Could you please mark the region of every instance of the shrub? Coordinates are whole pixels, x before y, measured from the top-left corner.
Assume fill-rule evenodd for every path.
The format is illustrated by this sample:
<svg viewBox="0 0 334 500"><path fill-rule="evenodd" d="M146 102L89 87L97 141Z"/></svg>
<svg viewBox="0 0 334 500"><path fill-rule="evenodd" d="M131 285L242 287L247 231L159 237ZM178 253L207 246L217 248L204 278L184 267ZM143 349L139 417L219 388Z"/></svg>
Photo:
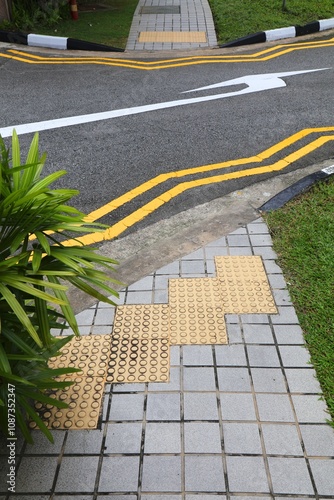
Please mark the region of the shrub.
<svg viewBox="0 0 334 500"><path fill-rule="evenodd" d="M59 171L42 178L42 171L47 156L38 153L38 133L32 140L26 160L21 165L19 140L14 130L12 141L12 157L0 136L0 429L7 435L9 410L14 405L11 393L15 389L15 407L10 411L16 414L17 425L28 442L32 442L26 419L33 419L51 442L52 436L33 408L33 400L61 407L67 407L62 402L49 398L45 393L45 389L67 387L69 382L55 381L54 377L78 371L70 368L51 369L47 366L49 358L58 354L60 350L73 336L55 339L50 329L62 329L64 321L79 335L75 317L66 292L70 284L99 300L115 304L106 294L113 297L118 295L108 282L118 283L95 266L114 272L115 261L98 254L95 249L82 245L64 246L61 241L70 234L105 230L104 225L85 222L85 215L67 204L78 191L67 189L52 189L48 187L67 172Z"/></svg>

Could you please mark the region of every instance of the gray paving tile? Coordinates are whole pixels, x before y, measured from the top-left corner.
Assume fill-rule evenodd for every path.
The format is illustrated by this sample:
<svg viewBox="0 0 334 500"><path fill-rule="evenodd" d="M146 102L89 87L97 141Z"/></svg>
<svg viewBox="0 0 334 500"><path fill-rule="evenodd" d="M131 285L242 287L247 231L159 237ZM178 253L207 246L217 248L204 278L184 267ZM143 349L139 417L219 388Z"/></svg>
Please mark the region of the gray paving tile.
<svg viewBox="0 0 334 500"><path fill-rule="evenodd" d="M279 367L280 363L276 349L277 348L273 346L261 345L262 346L254 345L247 345L247 349L249 360L250 366L257 367Z"/></svg>
<svg viewBox="0 0 334 500"><path fill-rule="evenodd" d="M283 366L288 367L303 367L307 368L311 366L310 361L310 355L306 347L302 346L279 346L279 350L282 360Z"/></svg>
<svg viewBox="0 0 334 500"><path fill-rule="evenodd" d="M250 376L249 378L248 368L238 367L218 367L217 370L219 390L223 392L251 392Z"/></svg>
<svg viewBox="0 0 334 500"><path fill-rule="evenodd" d="M278 314L274 315L272 315L272 321L273 325L280 324L299 324L299 321L295 311L294 307L290 306L279 306L278 309Z"/></svg>
<svg viewBox="0 0 334 500"><path fill-rule="evenodd" d="M183 370L183 386L185 391L215 391L216 387L214 370L213 367L185 367Z"/></svg>
<svg viewBox="0 0 334 500"><path fill-rule="evenodd" d="M126 304L148 304L152 303L152 292L151 290L149 291L128 291L126 298Z"/></svg>
<svg viewBox="0 0 334 500"><path fill-rule="evenodd" d="M98 465L99 457L85 456L81 456L79 457L63 457L61 463L60 469L56 485L56 491L61 492L89 492L93 493L94 489ZM85 474L78 474L78 470L83 470Z"/></svg>
<svg viewBox="0 0 334 500"><path fill-rule="evenodd" d="M99 308L101 309L97 309L96 315L94 319L94 325L113 325L114 318L115 312L115 308Z"/></svg>
<svg viewBox="0 0 334 500"><path fill-rule="evenodd" d="M285 380L281 369L277 368L252 368L251 370L254 387L255 392L285 393L287 392Z"/></svg>
<svg viewBox="0 0 334 500"><path fill-rule="evenodd" d="M226 458L230 492L259 493L265 493L269 492L269 487L264 463L262 457L252 457L228 456Z"/></svg>
<svg viewBox="0 0 334 500"><path fill-rule="evenodd" d="M139 457L135 456L118 456L114 457L104 457L103 459L99 484L98 490L101 492L111 493L118 492L132 492L137 493L138 485L139 463Z"/></svg>
<svg viewBox="0 0 334 500"><path fill-rule="evenodd" d="M274 344L274 339L272 333L271 328L269 324L245 324L243 327L244 337L246 343L257 344Z"/></svg>
<svg viewBox="0 0 334 500"><path fill-rule="evenodd" d="M301 425L300 428L307 455L311 456L315 456L334 457L334 429L327 424L325 425Z"/></svg>
<svg viewBox="0 0 334 500"><path fill-rule="evenodd" d="M285 290L286 288L286 283L284 278L283 275L279 274L267 274L267 277L270 285L274 292L278 290Z"/></svg>
<svg viewBox="0 0 334 500"><path fill-rule="evenodd" d="M76 430L74 431L68 431L64 452L64 454L98 454L101 452L101 448L103 436L103 430Z"/></svg>
<svg viewBox="0 0 334 500"><path fill-rule="evenodd" d="M250 234L269 234L267 224L263 222L259 222L261 223L251 223L247 225L247 230L249 233Z"/></svg>
<svg viewBox="0 0 334 500"><path fill-rule="evenodd" d="M227 331L229 344L233 344L242 343L243 340L242 335L241 328L239 324L227 324L226 327L227 327Z"/></svg>
<svg viewBox="0 0 334 500"><path fill-rule="evenodd" d="M272 245L272 240L270 235L268 234L250 234L250 238L251 244L255 247L267 246L271 247Z"/></svg>
<svg viewBox="0 0 334 500"><path fill-rule="evenodd" d="M290 392L310 393L314 393L321 394L321 388L319 383L316 378L316 374L315 369L309 368L307 369L285 369L285 373L289 386Z"/></svg>
<svg viewBox="0 0 334 500"><path fill-rule="evenodd" d="M243 314L239 316L241 320L244 325L247 324L269 324L269 316L265 314Z"/></svg>
<svg viewBox="0 0 334 500"><path fill-rule="evenodd" d="M57 457L30 457L23 457L17 473L15 489L15 493L31 493L36 492L43 493L47 493L51 490L57 466ZM3 487L2 483L0 487ZM6 491L8 486L6 485Z"/></svg>
<svg viewBox="0 0 334 500"><path fill-rule="evenodd" d="M327 412L327 407L324 401L320 400L319 396L313 395L292 395L292 398L296 413L298 421L301 423L323 423L329 418L329 414Z"/></svg>
<svg viewBox="0 0 334 500"><path fill-rule="evenodd" d="M142 491L145 492L181 492L181 456L148 456L144 455L143 468Z"/></svg>
<svg viewBox="0 0 334 500"><path fill-rule="evenodd" d="M67 432L61 431L51 431L54 441L54 443L50 443L42 433L38 431L33 431L32 436L34 441L34 445L27 444L25 450L25 454L44 454L42 455L50 454L59 454L63 445L64 439ZM16 454L17 456L23 443L23 440L19 439L16 443ZM8 453L8 448L6 448L6 456Z"/></svg>
<svg viewBox="0 0 334 500"><path fill-rule="evenodd" d="M256 246L258 247L253 246L253 251L254 255L257 255L262 256L263 259L277 259L277 255L275 251L270 247Z"/></svg>
<svg viewBox="0 0 334 500"><path fill-rule="evenodd" d="M304 344L304 339L302 330L299 325L273 325L274 331L278 344Z"/></svg>
<svg viewBox="0 0 334 500"><path fill-rule="evenodd" d="M217 247L214 246L210 247L206 247L205 251L206 255L206 259L212 259L216 256L224 256L228 255L228 251L227 247Z"/></svg>
<svg viewBox="0 0 334 500"><path fill-rule="evenodd" d="M274 493L279 494L314 494L314 492L307 467L305 460L301 458L284 458L268 457L269 467L271 475Z"/></svg>
<svg viewBox="0 0 334 500"><path fill-rule="evenodd" d="M185 455L185 490L191 492L213 492L217 493L225 491L225 486L222 456L210 455L205 456L201 455Z"/></svg>
<svg viewBox="0 0 334 500"><path fill-rule="evenodd" d="M179 366L180 364L180 350L181 350L180 346L171 346L170 349L170 362L171 366L175 365Z"/></svg>
<svg viewBox="0 0 334 500"><path fill-rule="evenodd" d="M250 242L249 238L247 234L242 234L238 235L232 233L227 236L227 241L229 246L232 247L248 247L250 246Z"/></svg>
<svg viewBox="0 0 334 500"><path fill-rule="evenodd" d="M288 306L292 305L291 299L287 290L285 289L273 289L273 295L275 302L276 306Z"/></svg>
<svg viewBox="0 0 334 500"><path fill-rule="evenodd" d="M229 255L234 256L251 256L253 255L252 250L250 247L240 247L242 246L234 247L230 246L229 249Z"/></svg>
<svg viewBox="0 0 334 500"><path fill-rule="evenodd" d="M218 420L218 412L216 394L214 393L191 393L184 393L184 416L185 420Z"/></svg>
<svg viewBox="0 0 334 500"><path fill-rule="evenodd" d="M299 455L304 456L296 426L292 425L276 424L262 424L262 431L267 454L282 455Z"/></svg>
<svg viewBox="0 0 334 500"><path fill-rule="evenodd" d="M164 454L171 453L181 453L181 428L179 423L163 423L161 422L157 423L150 422L146 423L144 450L145 454L152 453Z"/></svg>
<svg viewBox="0 0 334 500"><path fill-rule="evenodd" d="M119 453L117 454L129 453L138 454L140 453L142 432L142 422L131 422L127 423L121 423L107 424L107 432L106 436L104 454L112 454Z"/></svg>
<svg viewBox="0 0 334 500"><path fill-rule="evenodd" d="M185 422L184 427L185 453L222 453L220 431L218 423L207 423Z"/></svg>
<svg viewBox="0 0 334 500"><path fill-rule="evenodd" d="M187 345L182 347L183 353L183 365L194 366L213 366L212 345Z"/></svg>
<svg viewBox="0 0 334 500"><path fill-rule="evenodd" d="M167 275L174 274L178 276L179 275L180 267L179 261L175 261L162 267L156 271L156 275Z"/></svg>
<svg viewBox="0 0 334 500"><path fill-rule="evenodd" d="M162 421L169 420L176 421L180 421L180 395L173 393L149 393L147 399L147 405L146 416L147 420Z"/></svg>
<svg viewBox="0 0 334 500"><path fill-rule="evenodd" d="M216 358L217 366L247 366L245 351L243 345L215 345Z"/></svg>
<svg viewBox="0 0 334 500"><path fill-rule="evenodd" d="M258 425L254 423L223 423L224 447L226 453L243 454L262 454L262 450Z"/></svg>
<svg viewBox="0 0 334 500"><path fill-rule="evenodd" d="M266 421L277 422L294 422L294 416L289 398L286 394L256 394L256 398L259 412L260 420L264 422Z"/></svg>
<svg viewBox="0 0 334 500"><path fill-rule="evenodd" d="M144 394L113 394L111 404L109 416L109 420L121 421L134 420L142 420L143 418Z"/></svg>
<svg viewBox="0 0 334 500"><path fill-rule="evenodd" d="M330 495L333 499L334 491L334 460L328 460L310 459L310 464L317 490L320 495Z"/></svg>
<svg viewBox="0 0 334 500"><path fill-rule="evenodd" d="M194 273L205 274L205 270L204 261L194 260L188 260L190 261L185 260L181 260L181 273L184 274L189 274Z"/></svg>
<svg viewBox="0 0 334 500"><path fill-rule="evenodd" d="M85 326L85 325L89 326L93 323L93 319L95 314L95 308L93 309L87 309L76 315L76 319L79 326Z"/></svg>
<svg viewBox="0 0 334 500"><path fill-rule="evenodd" d="M152 290L153 286L153 275L149 275L128 286L128 290L132 291L133 290L139 291L140 290Z"/></svg>
<svg viewBox="0 0 334 500"><path fill-rule="evenodd" d="M220 398L221 402L221 406L222 416L223 420L238 420L243 421L252 420L256 420L256 416L254 406L253 398L252 394L234 393L221 393Z"/></svg>

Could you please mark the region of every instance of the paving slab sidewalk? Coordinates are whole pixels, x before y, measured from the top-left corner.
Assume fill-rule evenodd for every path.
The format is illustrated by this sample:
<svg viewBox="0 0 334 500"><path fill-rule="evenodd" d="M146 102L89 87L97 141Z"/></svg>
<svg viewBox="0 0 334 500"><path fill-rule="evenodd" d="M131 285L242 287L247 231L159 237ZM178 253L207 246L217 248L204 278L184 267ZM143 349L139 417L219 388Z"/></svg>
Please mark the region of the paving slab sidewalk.
<svg viewBox="0 0 334 500"><path fill-rule="evenodd" d="M36 444L32 447L19 440L17 444L18 461L17 466L16 495L7 496L6 476L2 474L0 485L0 500L11 498L42 500L46 499L115 500L209 500L213 495L218 500L293 499L334 499L334 431L326 422L329 417L325 403L321 398L321 390L304 344L303 335L281 271L277 264L267 226L261 218L158 270L123 290L120 295L120 304L168 303L167 290L169 277L210 277L215 275L214 255L261 255L279 314L262 314L226 315L229 345L201 345L171 346L171 377L168 383L109 384L105 388L102 424L101 429L84 431L53 431L55 445L50 445L38 430L34 434ZM106 304L100 303L76 315L82 335L111 333L115 311ZM5 442L1 440L0 453L1 470L6 471L8 452Z"/></svg>

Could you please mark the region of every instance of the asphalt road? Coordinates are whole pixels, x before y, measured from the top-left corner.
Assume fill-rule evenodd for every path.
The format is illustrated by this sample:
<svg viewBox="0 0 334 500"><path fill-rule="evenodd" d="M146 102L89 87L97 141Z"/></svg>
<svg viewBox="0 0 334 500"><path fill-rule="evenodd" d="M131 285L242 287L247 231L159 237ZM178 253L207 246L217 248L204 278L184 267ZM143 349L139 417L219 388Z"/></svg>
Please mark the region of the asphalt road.
<svg viewBox="0 0 334 500"><path fill-rule="evenodd" d="M270 58L248 58L269 47L265 46L229 52L230 60L218 59L228 51L213 51L214 59L204 56L194 64L194 60L166 64L160 69L150 70L103 64L97 58L94 65L82 59L58 64L49 63L58 59L51 50L38 65L14 59L2 58L1 53L14 55L0 46L0 83L1 130L18 125L131 108L133 114L55 128L53 122L48 124L49 130L40 131L40 149L48 153L46 173L65 168L68 173L58 184L80 190L73 204L87 214L164 173L171 175L150 189L139 188L139 196L120 202L119 207L111 212L106 209L101 220L111 226L185 180L194 181L193 185L165 200L147 215L129 226L124 235L276 174L267 170L238 178L214 179L215 175L247 170L255 166L244 162L223 170L209 168L196 174L177 177L172 173L206 165L252 157L305 129L314 129L311 135L294 142L283 150L277 146L273 156L260 165L268 165L306 145L313 139L334 133L333 123L334 42L323 42L317 37L318 48L310 40L297 50L295 43L284 46L292 50L273 51ZM284 171L301 169L332 156L333 144L331 139L324 144L317 145L285 166ZM183 93L191 90L253 75L266 75L253 79L256 91L241 93L254 85L242 80L226 86ZM288 72L302 73L282 77L276 88L267 88L268 74L281 74ZM177 101L162 109L151 108L135 112L133 108ZM24 150L33 136L32 132L20 134ZM218 99L194 102L194 98L228 94ZM181 106L179 100L190 99ZM213 177L205 183L199 179ZM327 127L333 130L318 131ZM258 90L259 83L265 88Z"/></svg>

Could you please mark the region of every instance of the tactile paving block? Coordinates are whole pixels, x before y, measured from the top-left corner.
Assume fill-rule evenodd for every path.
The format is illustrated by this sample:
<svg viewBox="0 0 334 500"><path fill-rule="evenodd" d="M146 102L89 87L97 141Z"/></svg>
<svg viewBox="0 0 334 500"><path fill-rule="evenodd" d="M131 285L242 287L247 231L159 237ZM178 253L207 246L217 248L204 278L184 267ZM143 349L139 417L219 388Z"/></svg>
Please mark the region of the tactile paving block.
<svg viewBox="0 0 334 500"><path fill-rule="evenodd" d="M35 403L35 409L47 427L53 429L89 429L96 428L101 409L102 397L107 370L111 347L111 335L93 335L89 336L75 337L61 349L61 355L49 359L49 368L75 367L83 371L54 378L59 381L71 381L75 383L64 389L55 389L45 392L49 397L63 401L70 406L66 409L59 409L54 406ZM30 421L29 428L35 428L36 424Z"/></svg>
<svg viewBox="0 0 334 500"><path fill-rule="evenodd" d="M270 314L277 313L277 309L271 291L262 260L261 256L216 256L215 261L217 276L220 284L222 300L222 305L225 313L232 314L248 314L257 313Z"/></svg>
<svg viewBox="0 0 334 500"><path fill-rule="evenodd" d="M113 330L111 351L107 375L107 382L112 383L169 381L169 306L165 304L133 305L117 306Z"/></svg>
<svg viewBox="0 0 334 500"><path fill-rule="evenodd" d="M60 409L55 406L49 405L45 405L35 402L35 409L46 426L51 429L93 429L97 427L100 414L104 388L105 377L75 376L55 378L58 380L68 380L74 382L74 384L64 389L52 390L47 391L47 395L52 398L65 402L69 405L67 409ZM37 427L35 422L30 422L28 426L32 429Z"/></svg>
<svg viewBox="0 0 334 500"><path fill-rule="evenodd" d="M181 344L227 344L227 338L226 328L220 290L219 281L215 278L187 278L185 279L169 279L169 286L170 326L170 343L178 345Z"/></svg>
<svg viewBox="0 0 334 500"><path fill-rule="evenodd" d="M73 367L81 369L83 373L79 373L80 376L105 376L107 369L111 344L111 335L90 335L88 336L83 336L79 338L75 337L67 344L63 347L59 356L51 358L50 359L48 364L50 368L54 368Z"/></svg>
<svg viewBox="0 0 334 500"><path fill-rule="evenodd" d="M146 31L144 32L140 32L138 39L139 43L165 43L207 43L206 32L204 31L165 31Z"/></svg>
<svg viewBox="0 0 334 500"><path fill-rule="evenodd" d="M108 370L107 379L107 383L112 383L155 382L165 382L169 381L170 355L169 357L170 346L168 338L162 339L155 338L151 339L123 338L116 336L113 340Z"/></svg>

